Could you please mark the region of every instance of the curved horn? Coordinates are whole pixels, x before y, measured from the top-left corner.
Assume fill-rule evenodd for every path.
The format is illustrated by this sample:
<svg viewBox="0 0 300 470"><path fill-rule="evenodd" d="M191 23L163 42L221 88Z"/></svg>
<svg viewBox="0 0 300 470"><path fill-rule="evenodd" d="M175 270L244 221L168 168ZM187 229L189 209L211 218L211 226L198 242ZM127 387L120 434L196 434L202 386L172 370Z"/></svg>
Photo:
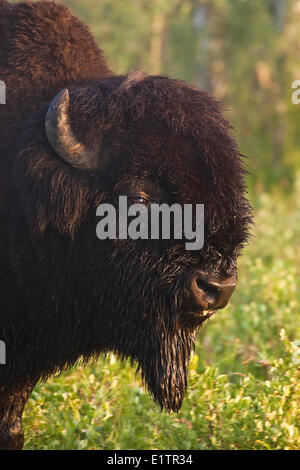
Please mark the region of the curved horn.
<svg viewBox="0 0 300 470"><path fill-rule="evenodd" d="M78 141L72 130L68 115L69 101L69 94L68 89L64 89L56 95L56 96L50 104L45 119L45 129L47 138L51 146L62 159L75 168L83 170L95 170L99 169L100 163L100 159L99 150L91 149Z"/></svg>

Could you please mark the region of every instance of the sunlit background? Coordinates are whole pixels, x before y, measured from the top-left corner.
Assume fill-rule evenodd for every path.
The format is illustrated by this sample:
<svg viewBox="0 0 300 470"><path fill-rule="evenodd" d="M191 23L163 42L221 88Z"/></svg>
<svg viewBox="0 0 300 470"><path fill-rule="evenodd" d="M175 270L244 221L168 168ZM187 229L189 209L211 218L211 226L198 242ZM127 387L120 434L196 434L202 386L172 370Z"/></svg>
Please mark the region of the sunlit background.
<svg viewBox="0 0 300 470"><path fill-rule="evenodd" d="M122 364L112 355L88 367L77 367L73 371L36 388L27 406L25 416L26 448L55 449L300 449L300 373L300 319L300 105L292 104L292 82L300 79L300 0L69 0L64 2L89 25L114 72L122 74L137 68L152 74L161 74L186 80L208 90L223 103L236 128L241 151L247 158L249 196L255 210L255 226L250 244L240 261L239 283L230 305L214 317L200 335L190 369L190 384L184 405L178 416L162 414L142 387L139 376L126 364Z"/></svg>
<svg viewBox="0 0 300 470"><path fill-rule="evenodd" d="M300 78L300 1L286 0L84 0L70 0L65 2L76 13L89 24L113 71L122 75L132 69L139 68L151 74L161 74L186 80L210 91L224 103L238 130L238 137L242 150L250 158L248 163L253 175L251 183L279 184L285 189L290 189L296 170L300 168L300 117L299 106L292 105L291 96L293 91L291 87L293 81Z"/></svg>

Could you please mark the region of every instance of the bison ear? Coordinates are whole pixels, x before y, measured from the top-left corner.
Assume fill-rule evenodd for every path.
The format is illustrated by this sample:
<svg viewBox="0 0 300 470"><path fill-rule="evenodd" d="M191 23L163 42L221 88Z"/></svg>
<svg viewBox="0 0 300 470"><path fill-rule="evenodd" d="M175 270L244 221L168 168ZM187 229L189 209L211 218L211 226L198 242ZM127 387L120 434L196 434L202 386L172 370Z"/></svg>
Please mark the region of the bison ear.
<svg viewBox="0 0 300 470"><path fill-rule="evenodd" d="M77 139L72 130L68 114L69 108L69 92L67 88L58 93L49 106L45 119L45 128L47 139L52 147L63 160L73 167L82 170L98 170L101 166L100 151L101 143L99 140L99 148L95 149L88 148Z"/></svg>

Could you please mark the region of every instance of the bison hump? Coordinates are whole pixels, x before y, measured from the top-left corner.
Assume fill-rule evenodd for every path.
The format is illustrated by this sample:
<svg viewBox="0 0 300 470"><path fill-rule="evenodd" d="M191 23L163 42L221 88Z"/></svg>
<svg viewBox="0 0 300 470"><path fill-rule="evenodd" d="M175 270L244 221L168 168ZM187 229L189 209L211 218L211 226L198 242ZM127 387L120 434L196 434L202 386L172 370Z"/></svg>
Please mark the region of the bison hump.
<svg viewBox="0 0 300 470"><path fill-rule="evenodd" d="M29 2L10 4L4 0L0 0L1 14L0 19L0 79L6 83L7 104L6 111L14 109L30 111L41 103L51 100L60 89L87 80L112 75L107 66L101 51L87 27L80 19L73 15L68 7L51 1Z"/></svg>

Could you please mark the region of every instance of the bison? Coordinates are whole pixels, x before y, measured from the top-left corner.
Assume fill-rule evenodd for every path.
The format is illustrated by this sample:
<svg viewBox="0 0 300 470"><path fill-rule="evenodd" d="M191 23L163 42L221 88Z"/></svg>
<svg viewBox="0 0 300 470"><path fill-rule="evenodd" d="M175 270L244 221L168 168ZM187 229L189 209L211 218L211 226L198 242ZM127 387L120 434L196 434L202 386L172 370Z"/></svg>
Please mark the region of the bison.
<svg viewBox="0 0 300 470"><path fill-rule="evenodd" d="M99 354L111 351L137 365L144 383L156 402L168 412L179 410L187 387L187 370L196 332L203 322L227 303L236 283L237 273L237 258L247 240L251 218L251 208L246 197L244 162L234 137L233 130L220 105L209 93L183 81L132 71L126 75L117 75L110 71L98 46L87 28L67 7L51 1L27 2L15 4L0 0L0 79L6 90L6 103L0 105L0 339L6 347L6 363L0 365L0 449L19 449L23 447L22 414L25 403L37 382L66 369L81 359L95 359ZM115 204L119 195L127 196L129 204L138 202L147 206L152 203L205 204L205 238L202 250L186 251L184 239L98 239L96 235L97 207L103 203Z"/></svg>

